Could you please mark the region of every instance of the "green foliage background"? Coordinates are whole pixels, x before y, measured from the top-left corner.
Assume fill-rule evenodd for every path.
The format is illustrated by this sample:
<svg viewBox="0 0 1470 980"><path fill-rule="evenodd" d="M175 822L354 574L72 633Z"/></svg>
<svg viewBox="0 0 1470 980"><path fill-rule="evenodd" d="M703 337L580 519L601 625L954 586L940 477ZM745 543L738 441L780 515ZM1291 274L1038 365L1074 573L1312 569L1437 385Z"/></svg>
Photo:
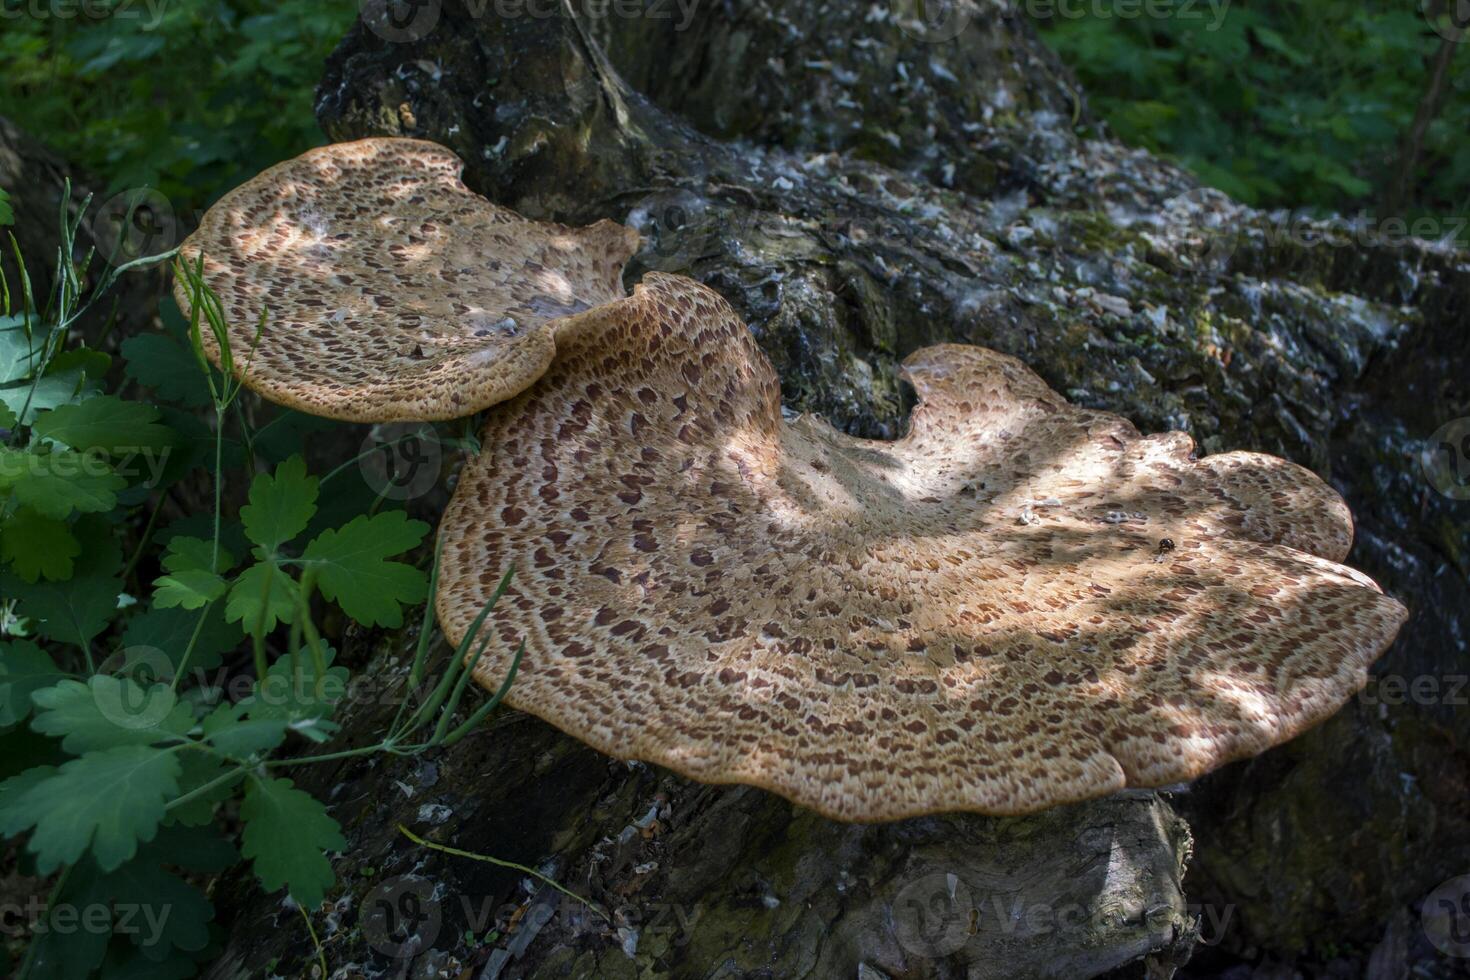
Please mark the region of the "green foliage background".
<svg viewBox="0 0 1470 980"><path fill-rule="evenodd" d="M1035 23L1076 73L1092 103L1122 140L1174 157L1207 182L1250 204L1353 212L1372 208L1426 84L1429 60L1441 41L1414 0L1212 0L1171 0L1174 17L1120 16L1129 0L1067 0ZM313 92L324 59L358 12L355 0L98 0L80 9L116 15L17 16L19 0L3 0L8 14L0 31L0 111L117 188L155 186L180 208L198 209L239 181L322 140L312 115ZM1460 51L1406 202L1406 216L1470 214L1470 56ZM1045 14L1050 0L1034 0L1023 8Z"/></svg>
<svg viewBox="0 0 1470 980"><path fill-rule="evenodd" d="M94 0L80 5L67 0L0 0L6 16L0 25L0 111L74 163L109 182L110 189L153 186L178 207L192 212L259 170L323 141L312 112L313 93L325 58L355 18L358 6L354 0ZM35 17L24 11L49 7L73 14Z"/></svg>
<svg viewBox="0 0 1470 980"><path fill-rule="evenodd" d="M1105 16L1051 16L1035 20L1044 37L1075 72L1092 105L1122 141L1171 156L1212 185L1245 202L1262 207L1311 207L1348 214L1372 212L1428 80L1430 61L1442 41L1415 0L1221 0L1223 16L1215 16L1206 0L1173 2L1174 17L1108 16L1107 11L1124 9L1127 0L1070 0L1068 11L1101 10ZM1458 49L1438 116L1430 128L1401 217L1467 215L1470 205L1470 51Z"/></svg>

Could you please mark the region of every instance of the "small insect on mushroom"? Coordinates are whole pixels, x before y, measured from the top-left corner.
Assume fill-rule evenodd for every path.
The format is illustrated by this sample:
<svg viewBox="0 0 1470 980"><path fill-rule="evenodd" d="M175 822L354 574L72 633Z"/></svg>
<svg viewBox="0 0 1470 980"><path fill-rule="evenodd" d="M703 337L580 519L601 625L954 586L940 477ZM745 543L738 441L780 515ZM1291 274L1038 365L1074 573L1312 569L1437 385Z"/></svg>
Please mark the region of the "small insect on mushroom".
<svg viewBox="0 0 1470 980"><path fill-rule="evenodd" d="M1172 538L1165 537L1159 541L1153 559L1155 563L1162 563L1169 552L1172 552L1175 548L1175 544Z"/></svg>

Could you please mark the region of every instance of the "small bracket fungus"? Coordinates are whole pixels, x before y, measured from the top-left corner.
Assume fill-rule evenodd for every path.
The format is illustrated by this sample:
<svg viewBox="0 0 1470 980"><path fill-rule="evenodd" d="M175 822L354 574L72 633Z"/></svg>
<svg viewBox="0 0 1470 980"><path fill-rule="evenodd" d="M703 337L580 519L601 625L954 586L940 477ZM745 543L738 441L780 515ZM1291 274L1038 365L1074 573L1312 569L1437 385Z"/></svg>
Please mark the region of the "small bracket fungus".
<svg viewBox="0 0 1470 980"><path fill-rule="evenodd" d="M1406 617L1402 606L1342 562L1352 541L1351 517L1342 499L1311 472L1273 456L1231 452L1197 460L1184 433L1142 436L1124 418L1072 406L1014 358L976 347L948 345L915 351L904 367L920 398L907 435L894 443L854 439L809 416L783 421L776 375L738 315L706 286L657 272L626 297L618 273L635 240L607 222L580 231L529 222L476 198L458 183L455 157L426 143L382 139L322 149L267 172L217 205L185 251L204 249L207 275L244 331L267 301L274 313L247 382L277 400L341 418L443 418L488 406L481 455L467 464L443 520L437 612L451 643L463 638L509 566L518 573L488 627L498 634L476 667L480 682L497 689L522 638L526 652L506 700L616 757L654 762L699 780L763 786L835 819L873 821L961 809L1012 815L1134 787L1175 784L1283 741L1332 714L1357 690Z"/></svg>
<svg viewBox="0 0 1470 980"><path fill-rule="evenodd" d="M182 245L181 260L193 264L202 253L205 279L220 295L243 382L272 400L310 413L351 421L435 420L462 417L518 393L542 374L554 355L556 327L566 316L622 295L621 270L639 243L635 232L606 220L582 229L529 221L470 192L460 180L461 160L434 143L404 139L369 139L321 147L267 170L220 199ZM268 317L254 357L243 354L252 347L262 308ZM189 311L187 289L177 282L174 291L182 309ZM213 336L204 331L205 352L219 364Z"/></svg>
<svg viewBox="0 0 1470 980"><path fill-rule="evenodd" d="M505 642L478 665L482 683L497 684L520 637L528 643L509 701L614 756L652 761L699 780L757 784L840 820L884 820L957 809L1012 815L1136 786L1175 784L1288 739L1331 714L1366 681L1366 669L1396 634L1406 612L1364 576L1339 564L1351 542L1351 519L1341 498L1309 471L1272 456L1232 452L1196 461L1183 433L1143 437L1123 418L1071 406L1013 357L957 344L918 350L904 366L921 399L906 437L893 443L854 439L809 416L783 423L777 377L737 314L711 290L687 279L653 273L633 295L587 312L563 332L550 371L522 395L489 411L481 456L468 464L445 517L438 611L451 640L463 634L509 564L519 569L494 625Z"/></svg>

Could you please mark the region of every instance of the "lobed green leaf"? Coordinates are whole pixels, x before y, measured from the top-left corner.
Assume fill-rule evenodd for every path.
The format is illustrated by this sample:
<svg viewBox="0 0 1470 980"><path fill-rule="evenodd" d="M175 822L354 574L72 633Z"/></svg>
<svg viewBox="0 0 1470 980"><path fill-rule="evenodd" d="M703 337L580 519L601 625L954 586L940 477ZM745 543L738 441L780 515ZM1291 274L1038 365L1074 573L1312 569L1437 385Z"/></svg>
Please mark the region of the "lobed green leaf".
<svg viewBox="0 0 1470 980"><path fill-rule="evenodd" d="M317 799L295 787L289 779L251 775L241 809L243 855L252 861L255 872L267 892L285 887L302 908L311 909L322 903L326 890L335 883L335 877L325 851L345 849L346 845L338 824Z"/></svg>
<svg viewBox="0 0 1470 980"><path fill-rule="evenodd" d="M0 785L7 788L17 780L28 780L13 797L10 792L0 793L0 831L10 837L24 829L33 830L26 848L36 855L37 872L47 876L61 866L75 863L89 851L103 871L111 871L135 855L139 842L151 840L164 816L166 801L177 794L180 765L174 751L139 745L126 745L85 754L55 770L33 769Z"/></svg>
<svg viewBox="0 0 1470 980"><path fill-rule="evenodd" d="M428 524L410 519L402 511L392 511L372 516L359 516L340 529L324 531L310 542L303 553L303 560L313 563L317 570L317 580L323 596L338 603L346 614L363 625L402 626L402 605L421 602L427 596L428 580L423 571L410 565L387 559L417 546L428 532Z"/></svg>

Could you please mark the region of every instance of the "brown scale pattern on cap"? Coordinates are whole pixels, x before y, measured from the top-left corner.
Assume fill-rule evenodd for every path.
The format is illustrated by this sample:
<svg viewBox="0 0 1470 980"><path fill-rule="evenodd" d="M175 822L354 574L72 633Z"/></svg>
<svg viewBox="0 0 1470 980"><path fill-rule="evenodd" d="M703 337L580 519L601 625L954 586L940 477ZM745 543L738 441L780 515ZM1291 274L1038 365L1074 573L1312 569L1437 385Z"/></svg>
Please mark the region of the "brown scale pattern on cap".
<svg viewBox="0 0 1470 980"><path fill-rule="evenodd" d="M562 329L557 360L538 384L488 413L483 454L466 468L444 520L439 612L450 640L459 641L508 566L519 574L491 621L494 636L477 671L486 686L497 687L522 636L527 650L508 700L616 757L650 760L702 781L754 783L840 820L884 820L957 809L1012 815L1136 786L1179 782L1286 740L1340 708L1399 629L1406 611L1361 574L1340 564L1352 537L1343 501L1311 472L1274 457L1234 452L1194 462L1190 440L1178 433L1143 438L1122 418L1072 407L1014 358L968 346L919 350L905 366L921 397L906 438L890 443L852 439L811 416L783 423L776 376L736 314L712 291L683 278L654 274L632 295L577 316Z"/></svg>
<svg viewBox="0 0 1470 980"><path fill-rule="evenodd" d="M452 152L426 141L386 138L327 145L267 170L219 200L182 247L182 259L192 264L202 251L205 279L221 296L238 371L247 385L271 400L311 413L355 422L463 417L518 393L543 373L555 352L554 333L564 317L622 296L621 270L639 243L635 232L606 220L582 229L529 221L470 192L459 179L462 163ZM253 357L249 353L263 308L269 316ZM217 365L219 351L207 329L204 347ZM186 313L190 307L183 283L175 283L175 294Z"/></svg>

